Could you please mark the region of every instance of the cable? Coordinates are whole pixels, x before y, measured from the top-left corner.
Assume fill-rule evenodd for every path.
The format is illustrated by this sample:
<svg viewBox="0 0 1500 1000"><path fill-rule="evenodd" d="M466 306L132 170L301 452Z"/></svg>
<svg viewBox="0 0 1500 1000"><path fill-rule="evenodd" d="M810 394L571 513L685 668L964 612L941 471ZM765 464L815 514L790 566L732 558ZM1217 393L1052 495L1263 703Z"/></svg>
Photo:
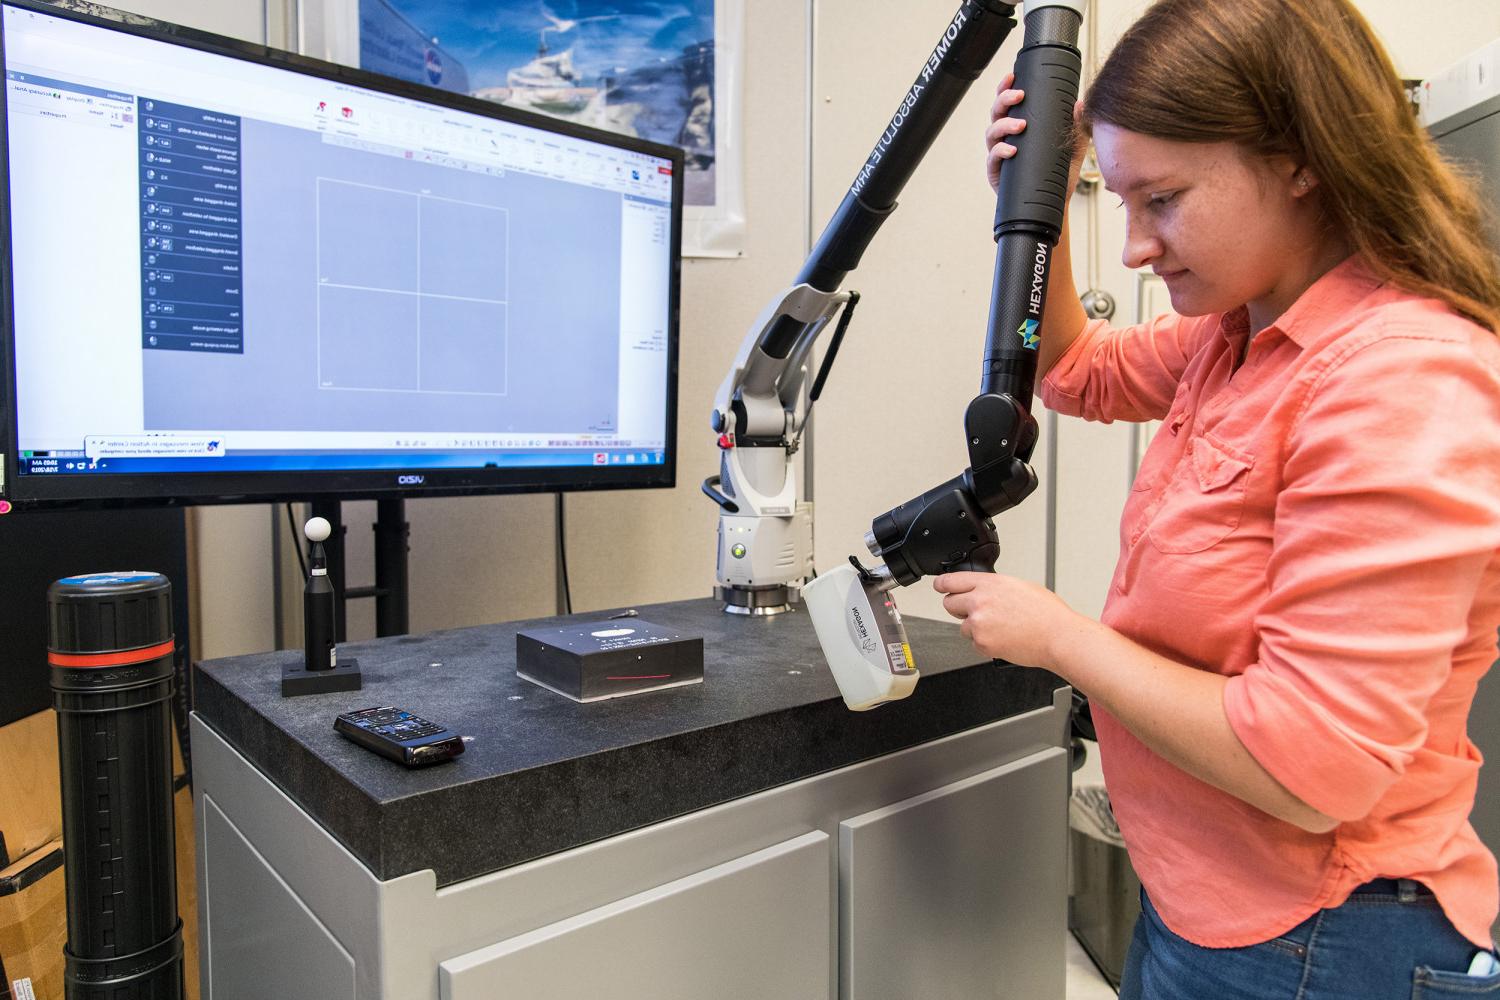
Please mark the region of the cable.
<svg viewBox="0 0 1500 1000"><path fill-rule="evenodd" d="M1089 289L1099 288L1099 275L1101 268L1101 251L1099 235L1100 225L1100 203L1102 199L1102 180L1092 193L1089 202L1088 258L1087 265ZM1087 20L1088 70L1086 84L1091 86L1100 69L1099 18L1098 6L1094 5L1088 13ZM1095 158L1097 164L1097 152Z"/></svg>
<svg viewBox="0 0 1500 1000"><path fill-rule="evenodd" d="M564 495L560 491L556 496L556 544L558 568L564 607L563 613L572 615L570 586L567 563L564 514Z"/></svg>
<svg viewBox="0 0 1500 1000"><path fill-rule="evenodd" d="M304 580L307 578L308 572L302 548L301 537L296 525L291 502L287 502L286 506L287 519L302 576Z"/></svg>

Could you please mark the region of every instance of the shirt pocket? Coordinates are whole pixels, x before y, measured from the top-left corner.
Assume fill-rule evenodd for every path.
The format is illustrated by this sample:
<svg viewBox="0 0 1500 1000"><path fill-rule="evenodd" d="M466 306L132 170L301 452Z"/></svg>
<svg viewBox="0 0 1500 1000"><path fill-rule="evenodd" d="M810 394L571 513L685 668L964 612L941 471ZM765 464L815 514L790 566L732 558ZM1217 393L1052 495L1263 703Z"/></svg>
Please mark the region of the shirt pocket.
<svg viewBox="0 0 1500 1000"><path fill-rule="evenodd" d="M1177 474L1165 490L1158 510L1147 531L1153 546L1164 554L1190 554L1207 550L1239 527L1254 457L1208 435L1203 435L1190 442L1190 452L1180 464Z"/></svg>

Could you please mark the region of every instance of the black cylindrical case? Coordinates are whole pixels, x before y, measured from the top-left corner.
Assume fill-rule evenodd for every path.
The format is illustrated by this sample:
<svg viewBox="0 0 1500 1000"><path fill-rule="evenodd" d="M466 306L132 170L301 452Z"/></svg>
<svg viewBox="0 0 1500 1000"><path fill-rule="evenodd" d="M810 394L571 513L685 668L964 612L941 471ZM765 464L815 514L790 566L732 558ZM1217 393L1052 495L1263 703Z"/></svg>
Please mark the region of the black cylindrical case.
<svg viewBox="0 0 1500 1000"><path fill-rule="evenodd" d="M58 723L63 819L68 939L64 951L66 1000L180 1000L183 994L182 943L176 896L170 705L174 658L170 583L163 575L146 572L123 572L70 577L53 582L48 592L50 677Z"/></svg>

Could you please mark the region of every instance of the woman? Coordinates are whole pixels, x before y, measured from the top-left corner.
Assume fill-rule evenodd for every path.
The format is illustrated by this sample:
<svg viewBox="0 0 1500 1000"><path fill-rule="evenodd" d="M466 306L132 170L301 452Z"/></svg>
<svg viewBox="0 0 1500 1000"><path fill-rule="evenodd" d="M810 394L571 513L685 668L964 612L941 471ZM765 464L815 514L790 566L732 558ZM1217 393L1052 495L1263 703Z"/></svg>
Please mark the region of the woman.
<svg viewBox="0 0 1500 1000"><path fill-rule="evenodd" d="M1348 0L1160 0L1120 40L1079 108L1106 181L1127 209L1126 267L1151 267L1166 283L1176 315L1120 330L1085 319L1069 270L1066 232L1052 271L1039 358L1047 406L1092 420L1162 420L1124 510L1119 561L1101 623L1080 616L1043 588L999 575L949 574L934 581L947 609L985 654L1054 671L1091 697L1113 804L1145 893L1121 996L1176 999L1500 996L1500 975L1485 975L1500 895L1495 860L1468 825L1480 759L1464 729L1477 682L1496 658L1500 573L1500 284L1473 195L1443 164L1413 119L1388 57ZM1025 96L1004 81L986 135L992 184L1024 123L1008 114Z"/></svg>

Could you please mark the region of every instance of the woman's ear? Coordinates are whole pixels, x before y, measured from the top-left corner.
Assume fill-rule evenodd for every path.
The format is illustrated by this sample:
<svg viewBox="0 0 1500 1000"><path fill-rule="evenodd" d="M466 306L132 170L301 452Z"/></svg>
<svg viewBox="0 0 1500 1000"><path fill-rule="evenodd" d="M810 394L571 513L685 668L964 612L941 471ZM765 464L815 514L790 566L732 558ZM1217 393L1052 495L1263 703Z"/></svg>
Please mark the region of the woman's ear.
<svg viewBox="0 0 1500 1000"><path fill-rule="evenodd" d="M1309 168L1304 166L1296 169L1291 179L1291 184L1293 196L1299 198L1305 196L1317 186L1318 181Z"/></svg>

